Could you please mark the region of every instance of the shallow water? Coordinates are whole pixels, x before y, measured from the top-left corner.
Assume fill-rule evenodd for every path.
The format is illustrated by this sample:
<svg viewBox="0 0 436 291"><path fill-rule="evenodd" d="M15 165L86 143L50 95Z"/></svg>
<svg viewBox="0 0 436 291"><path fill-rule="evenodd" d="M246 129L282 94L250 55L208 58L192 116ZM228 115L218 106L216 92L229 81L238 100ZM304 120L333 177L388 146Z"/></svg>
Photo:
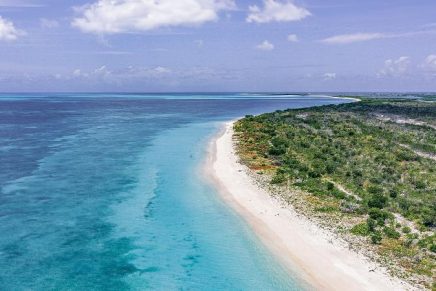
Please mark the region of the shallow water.
<svg viewBox="0 0 436 291"><path fill-rule="evenodd" d="M303 288L296 278L289 275L264 247L240 218L222 202L213 188L200 176L199 167L205 156L208 139L216 132L223 121L246 115L282 109L345 102L341 100L320 97L244 95L228 94L166 94L152 95L130 94L60 94L48 96L39 94L17 95L1 94L0 99L0 278L0 290L299 290Z"/></svg>

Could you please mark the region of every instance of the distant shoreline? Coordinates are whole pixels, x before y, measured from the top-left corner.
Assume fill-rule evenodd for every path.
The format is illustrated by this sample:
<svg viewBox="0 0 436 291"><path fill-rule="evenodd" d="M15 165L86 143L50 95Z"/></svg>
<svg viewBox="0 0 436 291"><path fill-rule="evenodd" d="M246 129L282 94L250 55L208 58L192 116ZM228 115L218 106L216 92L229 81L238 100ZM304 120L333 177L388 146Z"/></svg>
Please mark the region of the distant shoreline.
<svg viewBox="0 0 436 291"><path fill-rule="evenodd" d="M296 213L290 206L285 205L270 195L262 186L257 184L254 178L250 177L250 170L238 162L233 143L233 122L227 122L225 127L211 142L205 168L206 175L212 180L222 198L246 221L261 240L292 274L296 275L309 285L319 290L410 290L414 288L405 283L389 276L384 269L345 247L341 242L335 239L332 235Z"/></svg>
<svg viewBox="0 0 436 291"><path fill-rule="evenodd" d="M343 97L331 96L328 98L341 99L352 100L357 102L362 101L358 98L350 97Z"/></svg>

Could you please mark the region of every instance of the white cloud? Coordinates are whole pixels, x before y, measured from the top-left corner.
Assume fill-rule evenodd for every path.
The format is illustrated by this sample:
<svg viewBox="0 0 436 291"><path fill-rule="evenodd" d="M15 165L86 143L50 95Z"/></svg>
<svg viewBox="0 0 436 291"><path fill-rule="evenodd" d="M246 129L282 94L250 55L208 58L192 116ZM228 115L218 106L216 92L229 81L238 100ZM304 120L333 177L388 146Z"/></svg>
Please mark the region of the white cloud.
<svg viewBox="0 0 436 291"><path fill-rule="evenodd" d="M348 44L357 42L361 42L374 40L379 39L407 38L426 35L432 35L436 34L436 30L433 29L431 30L411 31L407 32L393 34L387 33L378 33L380 32L372 33L357 33L337 35L326 38L320 41L327 44Z"/></svg>
<svg viewBox="0 0 436 291"><path fill-rule="evenodd" d="M89 74L81 72L83 71L79 69L75 69L72 74L73 76L73 77L77 78L81 77L84 78L88 78Z"/></svg>
<svg viewBox="0 0 436 291"><path fill-rule="evenodd" d="M336 79L337 76L336 73L325 73L323 76L323 80L327 81Z"/></svg>
<svg viewBox="0 0 436 291"><path fill-rule="evenodd" d="M168 75L172 73L171 69L165 67L159 66L151 68L137 67L131 66L123 68L111 70L105 65L103 65L90 72L85 72L80 69L75 69L72 73L72 77L93 80L117 81L131 80L140 79L157 79Z"/></svg>
<svg viewBox="0 0 436 291"><path fill-rule="evenodd" d="M410 58L407 56L402 56L395 60L391 59L386 60L384 64L384 67L379 71L378 76L379 77L387 76L396 77L403 75L406 73L409 67L410 63Z"/></svg>
<svg viewBox="0 0 436 291"><path fill-rule="evenodd" d="M79 69L75 69L73 72L73 76L78 77L82 75L81 70Z"/></svg>
<svg viewBox="0 0 436 291"><path fill-rule="evenodd" d="M112 72L108 69L106 65L104 65L98 68L93 71L92 75L99 77L105 78L110 76L111 74L112 76Z"/></svg>
<svg viewBox="0 0 436 291"><path fill-rule="evenodd" d="M297 21L301 20L312 14L305 8L296 6L291 0L286 0L282 2L273 0L263 0L264 6L263 8L260 8L256 5L249 6L249 14L246 19L247 22L266 23L276 21L276 22Z"/></svg>
<svg viewBox="0 0 436 291"><path fill-rule="evenodd" d="M58 21L45 18L41 18L40 21L40 25L42 28L53 29L59 27L59 25Z"/></svg>
<svg viewBox="0 0 436 291"><path fill-rule="evenodd" d="M287 38L288 41L291 42L298 42L298 38L296 34L289 34Z"/></svg>
<svg viewBox="0 0 436 291"><path fill-rule="evenodd" d="M268 41L266 40L256 46L257 49L265 51L270 51L274 49L274 45Z"/></svg>
<svg viewBox="0 0 436 291"><path fill-rule="evenodd" d="M233 0L162 0L158 1L154 0L98 0L98 2L86 5L76 9L81 15L73 20L72 25L87 33L106 34L123 33L127 32L152 30L160 27L181 26L193 26L218 19L218 12L225 10L231 10L236 7Z"/></svg>
<svg viewBox="0 0 436 291"><path fill-rule="evenodd" d="M150 76L154 77L158 77L164 75L166 75L172 73L172 70L168 68L160 66L154 68L146 70L145 73Z"/></svg>
<svg viewBox="0 0 436 291"><path fill-rule="evenodd" d="M333 36L322 40L322 42L329 44L347 44L357 42L361 42L366 41L383 38L388 37L384 34L380 33L357 33L353 34L346 34Z"/></svg>
<svg viewBox="0 0 436 291"><path fill-rule="evenodd" d="M17 39L19 37L25 34L24 31L17 29L12 22L0 16L0 41L13 41Z"/></svg>
<svg viewBox="0 0 436 291"><path fill-rule="evenodd" d="M436 54L430 54L425 58L423 63L421 65L417 66L423 71L424 77L428 78L429 77L433 79L435 76L436 78Z"/></svg>
<svg viewBox="0 0 436 291"><path fill-rule="evenodd" d="M423 67L423 68L427 70L436 72L436 55L434 54L430 54L432 55L427 56L424 62Z"/></svg>

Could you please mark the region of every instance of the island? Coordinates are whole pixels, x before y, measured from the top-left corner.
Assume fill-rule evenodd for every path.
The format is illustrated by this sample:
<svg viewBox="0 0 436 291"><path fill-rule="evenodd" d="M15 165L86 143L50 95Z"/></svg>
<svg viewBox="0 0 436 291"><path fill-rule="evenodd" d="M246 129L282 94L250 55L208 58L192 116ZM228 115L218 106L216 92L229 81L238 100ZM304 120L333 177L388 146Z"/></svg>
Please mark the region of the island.
<svg viewBox="0 0 436 291"><path fill-rule="evenodd" d="M283 110L244 118L228 124L224 132L215 142L211 164L214 179L226 199L249 223L260 237L290 269L301 271L301 276L312 285L327 289L345 289L347 285L355 290L435 289L436 238L435 234L436 218L436 104L433 97L417 99L404 99L362 98L357 102L300 109Z"/></svg>

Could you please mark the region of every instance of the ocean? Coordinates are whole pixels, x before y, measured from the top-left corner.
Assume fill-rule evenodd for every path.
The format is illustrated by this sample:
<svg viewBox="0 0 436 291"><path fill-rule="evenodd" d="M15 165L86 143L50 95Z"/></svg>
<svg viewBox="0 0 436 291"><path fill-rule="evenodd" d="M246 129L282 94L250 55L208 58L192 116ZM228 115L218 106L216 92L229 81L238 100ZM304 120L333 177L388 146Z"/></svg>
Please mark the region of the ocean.
<svg viewBox="0 0 436 291"><path fill-rule="evenodd" d="M224 121L250 114L256 114L282 109L341 103L350 101L317 96L242 94L0 94L0 290L295 290L306 289L296 275L289 274L262 244L240 217L225 203L201 173L201 166L206 154L208 142L219 130Z"/></svg>

